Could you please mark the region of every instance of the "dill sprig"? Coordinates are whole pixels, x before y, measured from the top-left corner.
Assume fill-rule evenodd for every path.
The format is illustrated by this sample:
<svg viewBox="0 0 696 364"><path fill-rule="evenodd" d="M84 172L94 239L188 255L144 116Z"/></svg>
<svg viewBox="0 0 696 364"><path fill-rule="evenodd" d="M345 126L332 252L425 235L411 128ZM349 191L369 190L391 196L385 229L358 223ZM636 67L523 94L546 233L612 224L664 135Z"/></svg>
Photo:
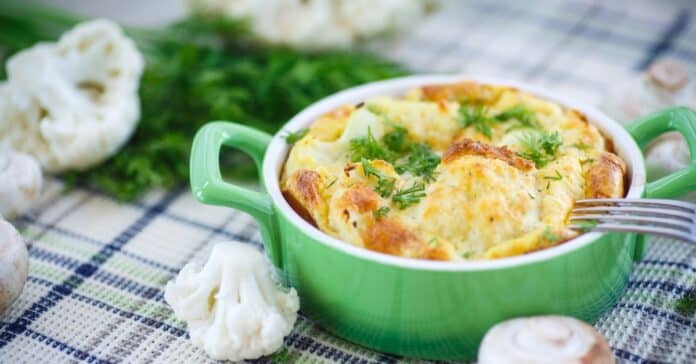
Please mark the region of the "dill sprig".
<svg viewBox="0 0 696 364"><path fill-rule="evenodd" d="M488 115L488 109L482 105L462 105L459 109L459 122L464 128L473 126L478 131L489 139L492 139L492 125L498 123L503 123L514 119L517 123L506 131L522 128L531 128L536 129L540 127L533 112L522 104L517 104L495 115Z"/></svg>
<svg viewBox="0 0 696 364"><path fill-rule="evenodd" d="M421 183L414 183L411 187L401 190L397 190L392 197L393 202L396 203L399 208L403 210L410 206L418 203L422 198L426 196L425 189L425 185Z"/></svg>
<svg viewBox="0 0 696 364"><path fill-rule="evenodd" d="M375 218L380 218L386 216L390 210L390 208L386 206L383 206L379 208L375 210L374 210L373 214Z"/></svg>
<svg viewBox="0 0 696 364"><path fill-rule="evenodd" d="M521 141L523 149L518 155L535 163L537 168L542 168L554 159L558 150L563 143L560 133L556 132L551 133L547 132L532 132L526 134Z"/></svg>
<svg viewBox="0 0 696 364"><path fill-rule="evenodd" d="M307 134L309 130L308 128L304 128L299 130L295 132L291 132L287 135L285 139L288 144L293 144L300 140L301 139Z"/></svg>
<svg viewBox="0 0 696 364"><path fill-rule="evenodd" d="M371 165L370 161L366 159L362 159L361 163L364 173L366 177L373 176L377 179L377 185L375 191L382 197L387 198L391 195L394 190L396 179L392 177L385 176L383 173L373 166Z"/></svg>
<svg viewBox="0 0 696 364"><path fill-rule="evenodd" d="M350 140L349 145L349 150L352 162L357 162L364 159L369 160L381 159L387 161L392 161L395 155L392 151L380 143L373 135L369 126L365 137L357 138Z"/></svg>
<svg viewBox="0 0 696 364"><path fill-rule="evenodd" d="M415 176L422 177L425 182L430 182L434 180L435 176L434 172L441 160L440 156L433 152L427 144L412 144L410 148L410 153L403 162L396 166L397 173L402 174L408 172Z"/></svg>

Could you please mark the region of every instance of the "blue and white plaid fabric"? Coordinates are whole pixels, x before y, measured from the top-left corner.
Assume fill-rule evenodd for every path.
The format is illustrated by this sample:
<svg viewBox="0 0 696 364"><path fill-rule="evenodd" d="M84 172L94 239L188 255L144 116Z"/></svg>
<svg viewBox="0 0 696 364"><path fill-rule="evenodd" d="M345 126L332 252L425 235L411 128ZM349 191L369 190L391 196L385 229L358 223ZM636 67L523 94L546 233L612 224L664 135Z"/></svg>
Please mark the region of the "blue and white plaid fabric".
<svg viewBox="0 0 696 364"><path fill-rule="evenodd" d="M32 212L14 221L30 244L30 275L23 294L0 320L0 363L125 362L193 363L209 361L203 352L190 346L183 323L176 320L163 300L163 287L189 259L205 260L214 241L239 240L261 247L257 227L250 217L230 209L204 206L194 201L187 189L152 193L137 203L123 205L97 192L80 189L64 192L59 181L50 181L42 202ZM382 54L421 72L459 72L500 76L534 82L596 105L606 86L642 68L658 57L670 56L696 66L696 3L692 1L645 1L536 0L530 1L450 1L439 11L414 28L408 37L374 45ZM628 288L618 304L595 324L605 335L620 362L645 363L696 363L696 316L686 317L674 311L675 300L696 283L696 249L684 243L656 239L650 246L644 261L636 265ZM301 316L281 351L259 362L326 362L365 363L413 361L373 352L331 336Z"/></svg>

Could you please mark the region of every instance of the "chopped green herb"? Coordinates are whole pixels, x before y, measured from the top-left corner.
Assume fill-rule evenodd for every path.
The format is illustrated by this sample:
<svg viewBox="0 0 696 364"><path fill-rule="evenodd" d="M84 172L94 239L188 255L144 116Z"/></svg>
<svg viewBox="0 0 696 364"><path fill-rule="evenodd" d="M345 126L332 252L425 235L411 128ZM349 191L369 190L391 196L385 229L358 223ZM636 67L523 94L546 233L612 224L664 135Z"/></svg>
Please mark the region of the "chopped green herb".
<svg viewBox="0 0 696 364"><path fill-rule="evenodd" d="M585 221L582 221L578 223L574 223L578 230L584 233L590 231L596 227L599 223L597 220L589 220Z"/></svg>
<svg viewBox="0 0 696 364"><path fill-rule="evenodd" d="M437 154L433 152L427 144L419 144L421 143L411 145L410 152L405 161L395 167L397 173L402 174L405 172L409 172L413 175L423 177L424 182L430 182L435 179L434 172L435 170L440 163L441 159Z"/></svg>
<svg viewBox="0 0 696 364"><path fill-rule="evenodd" d="M432 247L438 247L439 245L439 240L437 238L433 237L428 242L428 244Z"/></svg>
<svg viewBox="0 0 696 364"><path fill-rule="evenodd" d="M374 217L376 218L380 218L386 216L390 210L390 208L385 206L384 206L377 209L373 212Z"/></svg>
<svg viewBox="0 0 696 364"><path fill-rule="evenodd" d="M560 236L556 233L552 232L550 226L546 226L542 236L544 240L550 243L554 243L560 240Z"/></svg>
<svg viewBox="0 0 696 364"><path fill-rule="evenodd" d="M382 141L389 150L399 153L403 153L408 151L410 146L408 139L408 132L406 128L399 126L395 126L393 131L388 132L383 136Z"/></svg>
<svg viewBox="0 0 696 364"><path fill-rule="evenodd" d="M678 312L684 316L689 317L696 313L696 287L693 287L686 292L682 297L677 300L675 308Z"/></svg>
<svg viewBox="0 0 696 364"><path fill-rule="evenodd" d="M562 180L563 177L558 170L555 170L555 175L551 176L544 176L543 178L547 180L552 180L557 181Z"/></svg>
<svg viewBox="0 0 696 364"><path fill-rule="evenodd" d="M586 158L588 159L581 160L581 164L583 164L592 163L596 161L596 159L594 158Z"/></svg>
<svg viewBox="0 0 696 364"><path fill-rule="evenodd" d="M399 209L405 209L410 206L416 204L426 195L425 190L424 184L420 183L414 183L412 187L402 190L397 190L395 194L393 195L392 200L398 205Z"/></svg>
<svg viewBox="0 0 696 364"><path fill-rule="evenodd" d="M529 128L535 129L540 127L540 126L535 117L534 113L522 104L519 104L507 109L493 117L496 121L503 122L513 119L517 122L506 130L509 131L516 129Z"/></svg>
<svg viewBox="0 0 696 364"><path fill-rule="evenodd" d="M487 109L483 106L479 105L469 106L462 105L459 109L459 121L463 128L473 126L478 131L489 139L492 139L492 130L490 124L496 120L487 116Z"/></svg>
<svg viewBox="0 0 696 364"><path fill-rule="evenodd" d="M377 186L375 190L380 196L386 198L390 196L393 192L396 180L395 178L391 177L384 176L380 171L371 165L367 159L362 159L361 162L364 173L366 177L373 176L378 180Z"/></svg>
<svg viewBox="0 0 696 364"><path fill-rule="evenodd" d="M286 137L286 142L289 144L293 144L300 140L301 139L307 134L309 130L308 128L304 128L299 130L295 132L290 132Z"/></svg>
<svg viewBox="0 0 696 364"><path fill-rule="evenodd" d="M465 259L469 259L473 254L473 252L469 251L465 251L467 252L462 252L460 255L461 257Z"/></svg>
<svg viewBox="0 0 696 364"><path fill-rule="evenodd" d="M535 163L536 167L539 168L543 167L554 159L559 148L563 143L560 133L556 132L551 133L547 132L540 133L536 132L526 134L521 141L522 143L523 151L519 152L518 155Z"/></svg>
<svg viewBox="0 0 696 364"><path fill-rule="evenodd" d="M370 160L379 159L389 161L393 159L393 153L379 143L374 137L369 126L365 137L357 138L350 140L349 149L352 162L357 162L365 159Z"/></svg>
<svg viewBox="0 0 696 364"><path fill-rule="evenodd" d="M574 147L577 149L585 151L593 148L592 147L592 146L588 144L583 142L579 142L572 145Z"/></svg>
<svg viewBox="0 0 696 364"><path fill-rule="evenodd" d="M324 189L327 189L334 185L337 181L338 178L334 178L333 180L324 187Z"/></svg>

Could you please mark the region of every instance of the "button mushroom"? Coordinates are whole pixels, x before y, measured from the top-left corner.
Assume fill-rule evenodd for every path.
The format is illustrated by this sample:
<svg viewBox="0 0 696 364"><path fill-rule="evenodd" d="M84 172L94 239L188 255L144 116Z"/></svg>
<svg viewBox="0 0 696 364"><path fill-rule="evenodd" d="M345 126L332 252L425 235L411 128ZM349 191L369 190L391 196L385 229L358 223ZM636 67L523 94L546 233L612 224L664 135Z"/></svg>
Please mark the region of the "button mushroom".
<svg viewBox="0 0 696 364"><path fill-rule="evenodd" d="M296 320L299 307L299 300L295 289L282 290L272 279L270 262L255 248L247 244L236 242L228 242L215 245L207 262L202 268L194 263L187 264L175 279L168 283L165 290L165 300L172 308L177 318L187 322L192 344L201 348L213 359L237 361L247 359L254 359L278 350L282 345L284 337L290 333Z"/></svg>
<svg viewBox="0 0 696 364"><path fill-rule="evenodd" d="M24 213L38 198L41 192L43 179L40 167L37 161L32 157L26 154L16 152L8 147L0 147L0 216L7 218L11 218L18 214Z"/></svg>
<svg viewBox="0 0 696 364"><path fill-rule="evenodd" d="M610 116L620 123L627 124L634 120L658 110L676 105L682 105L696 109L696 81L691 80L687 66L680 62L672 59L661 59L652 64L645 73L614 84L609 88L603 98L602 109ZM690 164L690 159L687 144L679 133L668 133L653 142L646 151L646 165L651 179L685 168Z"/></svg>
<svg viewBox="0 0 696 364"><path fill-rule="evenodd" d="M10 306L21 293L27 278L28 270L28 257L26 247L20 235L10 223L0 217L0 315L7 310Z"/></svg>
<svg viewBox="0 0 696 364"><path fill-rule="evenodd" d="M478 364L506 364L510 363L531 364L611 364L615 362L611 351L605 339L591 326L574 318L561 316L537 316L539 317L520 318L509 320L496 325L487 332L480 347L478 358Z"/></svg>
<svg viewBox="0 0 696 364"><path fill-rule="evenodd" d="M86 168L96 164L115 153L129 138L138 122L140 112L138 93L138 83L145 63L134 44L115 23L102 19L81 23L61 36L57 43L43 42L12 56L7 63L8 82L0 86L0 142L8 143L17 150L32 155L37 158L45 170L52 172Z"/></svg>

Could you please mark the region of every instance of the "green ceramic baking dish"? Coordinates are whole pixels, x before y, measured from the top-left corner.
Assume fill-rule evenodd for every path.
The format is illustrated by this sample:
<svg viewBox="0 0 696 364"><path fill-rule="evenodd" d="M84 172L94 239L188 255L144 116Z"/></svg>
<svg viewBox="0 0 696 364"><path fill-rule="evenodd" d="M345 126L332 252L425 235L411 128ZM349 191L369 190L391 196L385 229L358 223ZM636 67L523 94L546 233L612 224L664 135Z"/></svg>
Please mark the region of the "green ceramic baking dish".
<svg viewBox="0 0 696 364"><path fill-rule="evenodd" d="M267 253L287 283L298 290L303 312L317 323L338 336L372 349L405 356L432 359L474 359L483 334L494 324L513 317L542 314L570 315L592 323L614 304L626 286L633 262L641 258L644 247L643 236L624 233L588 233L558 246L521 256L495 260L457 263L415 260L377 253L342 242L320 231L301 218L284 199L279 188L279 175L289 149L283 135L307 127L319 116L344 104L355 104L373 96L401 94L412 87L472 80L483 83L513 86L580 111L613 142L617 153L626 161L629 168L627 197L671 197L696 189L696 162L686 169L647 184L641 148L664 132L676 130L686 138L692 157L696 156L696 112L683 108L668 109L645 117L625 129L603 113L541 88L500 79L453 76L413 76L368 84L341 92L315 103L294 117L274 136L230 122L218 121L207 124L196 134L191 155L191 183L194 196L204 203L227 206L249 213L258 221ZM222 181L218 154L223 145L236 148L250 155L258 166L263 191L259 192Z"/></svg>

